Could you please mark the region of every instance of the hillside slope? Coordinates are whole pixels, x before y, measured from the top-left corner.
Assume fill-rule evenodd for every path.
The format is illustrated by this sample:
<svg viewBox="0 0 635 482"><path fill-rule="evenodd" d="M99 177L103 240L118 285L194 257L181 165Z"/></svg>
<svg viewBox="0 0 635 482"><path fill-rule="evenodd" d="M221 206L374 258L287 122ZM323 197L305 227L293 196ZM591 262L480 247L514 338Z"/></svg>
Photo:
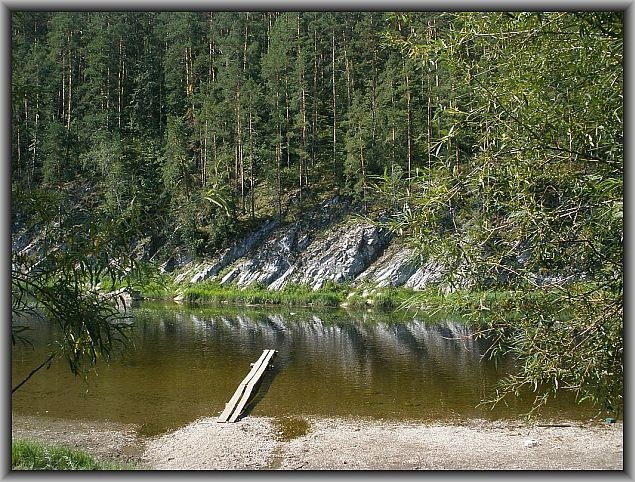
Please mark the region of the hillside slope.
<svg viewBox="0 0 635 482"><path fill-rule="evenodd" d="M404 286L419 289L437 278L441 268L438 263L421 261L411 249L399 241L390 233L353 212L350 202L337 195L325 201L296 221L288 222L269 220L262 224L260 228L238 241L217 256L206 260L189 262L180 268L176 277L178 283L195 283L207 280L214 280L224 284L234 283L240 287L256 283L277 291L289 283L306 284L317 290L328 282L366 282L380 286Z"/></svg>

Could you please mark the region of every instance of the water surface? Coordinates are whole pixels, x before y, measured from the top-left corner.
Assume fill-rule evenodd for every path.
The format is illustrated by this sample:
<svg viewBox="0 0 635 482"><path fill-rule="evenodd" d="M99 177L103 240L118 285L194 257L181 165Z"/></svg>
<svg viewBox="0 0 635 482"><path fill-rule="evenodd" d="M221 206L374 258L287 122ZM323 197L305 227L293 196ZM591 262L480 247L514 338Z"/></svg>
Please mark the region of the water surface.
<svg viewBox="0 0 635 482"><path fill-rule="evenodd" d="M127 351L109 365L101 364L87 385L71 375L67 365L60 361L37 374L12 396L12 413L78 419L105 420L137 424L141 434L157 434L186 424L200 417L218 415L263 349L274 348L278 353L253 402L248 406L250 414L272 416L360 416L385 419L450 420L473 418L513 418L529 410L528 397L493 409L477 406L491 391L496 381L511 368L512 359L496 364L482 357L488 346L487 340L473 340L466 325L454 320L424 320L419 317L338 310L312 310L269 308L190 308L174 305L144 304L134 310L135 330L135 348ZM34 334L34 347L16 346L13 350L13 385L46 358L47 346L55 331L39 322ZM591 409L578 406L571 397L561 396L543 412L546 418L586 419L592 415Z"/></svg>

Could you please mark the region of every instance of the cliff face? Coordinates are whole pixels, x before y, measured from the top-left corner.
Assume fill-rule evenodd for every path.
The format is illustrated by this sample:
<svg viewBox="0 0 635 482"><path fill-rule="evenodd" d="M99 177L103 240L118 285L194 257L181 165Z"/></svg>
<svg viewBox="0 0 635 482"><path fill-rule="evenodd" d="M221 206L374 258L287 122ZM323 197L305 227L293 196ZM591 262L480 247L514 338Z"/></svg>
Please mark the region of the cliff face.
<svg viewBox="0 0 635 482"><path fill-rule="evenodd" d="M390 233L369 223L362 218L350 215L351 205L337 196L325 202L312 212L307 213L298 221L292 223L266 222L258 230L241 240L215 258L185 265L176 278L176 282L196 283L208 279L245 286L256 282L275 290L281 289L288 283L307 284L317 290L327 282L349 282L366 281L381 286L405 286L420 289L439 275L441 267L434 263L422 263L415 258L412 250L398 243Z"/></svg>

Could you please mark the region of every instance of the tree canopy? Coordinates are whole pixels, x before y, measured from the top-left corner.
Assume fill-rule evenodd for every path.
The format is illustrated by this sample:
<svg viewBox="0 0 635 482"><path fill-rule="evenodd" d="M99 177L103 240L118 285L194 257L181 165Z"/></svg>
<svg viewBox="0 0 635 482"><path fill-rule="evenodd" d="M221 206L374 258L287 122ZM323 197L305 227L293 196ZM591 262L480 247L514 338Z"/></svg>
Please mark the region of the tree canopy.
<svg viewBox="0 0 635 482"><path fill-rule="evenodd" d="M487 309L486 333L496 338L495 351L513 353L518 359L518 372L506 379L496 400L527 386L542 389L537 406L561 388L575 391L583 399L590 398L612 411L621 410L623 391L623 26L621 12L530 12L526 13L454 13L442 15L447 26L433 39L415 28L408 36L393 31L388 38L410 58L440 65L452 81L452 101L437 113L440 123L446 125L445 135L435 140L442 153L444 146L455 145L455 155L446 155L421 170L401 199L404 209L397 211L391 227L407 234L425 255L442 260L452 267L447 274L449 283L471 282L474 289L483 290L483 300L502 287L516 289L514 295L489 308L486 303L473 310L479 316ZM401 21L415 26L417 17L403 16Z"/></svg>

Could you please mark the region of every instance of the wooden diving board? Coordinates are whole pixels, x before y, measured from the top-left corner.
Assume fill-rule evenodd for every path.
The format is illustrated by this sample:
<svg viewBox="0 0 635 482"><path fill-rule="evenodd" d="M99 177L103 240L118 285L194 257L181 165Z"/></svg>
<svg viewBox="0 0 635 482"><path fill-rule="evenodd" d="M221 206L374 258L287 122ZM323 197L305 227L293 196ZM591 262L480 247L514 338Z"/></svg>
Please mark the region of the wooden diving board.
<svg viewBox="0 0 635 482"><path fill-rule="evenodd" d="M253 364L251 369L247 375L240 384L216 422L222 423L229 422L234 423L240 415L248 401L254 388L262 376L269 365L270 361L275 354L277 350L269 349L263 352L257 361Z"/></svg>

